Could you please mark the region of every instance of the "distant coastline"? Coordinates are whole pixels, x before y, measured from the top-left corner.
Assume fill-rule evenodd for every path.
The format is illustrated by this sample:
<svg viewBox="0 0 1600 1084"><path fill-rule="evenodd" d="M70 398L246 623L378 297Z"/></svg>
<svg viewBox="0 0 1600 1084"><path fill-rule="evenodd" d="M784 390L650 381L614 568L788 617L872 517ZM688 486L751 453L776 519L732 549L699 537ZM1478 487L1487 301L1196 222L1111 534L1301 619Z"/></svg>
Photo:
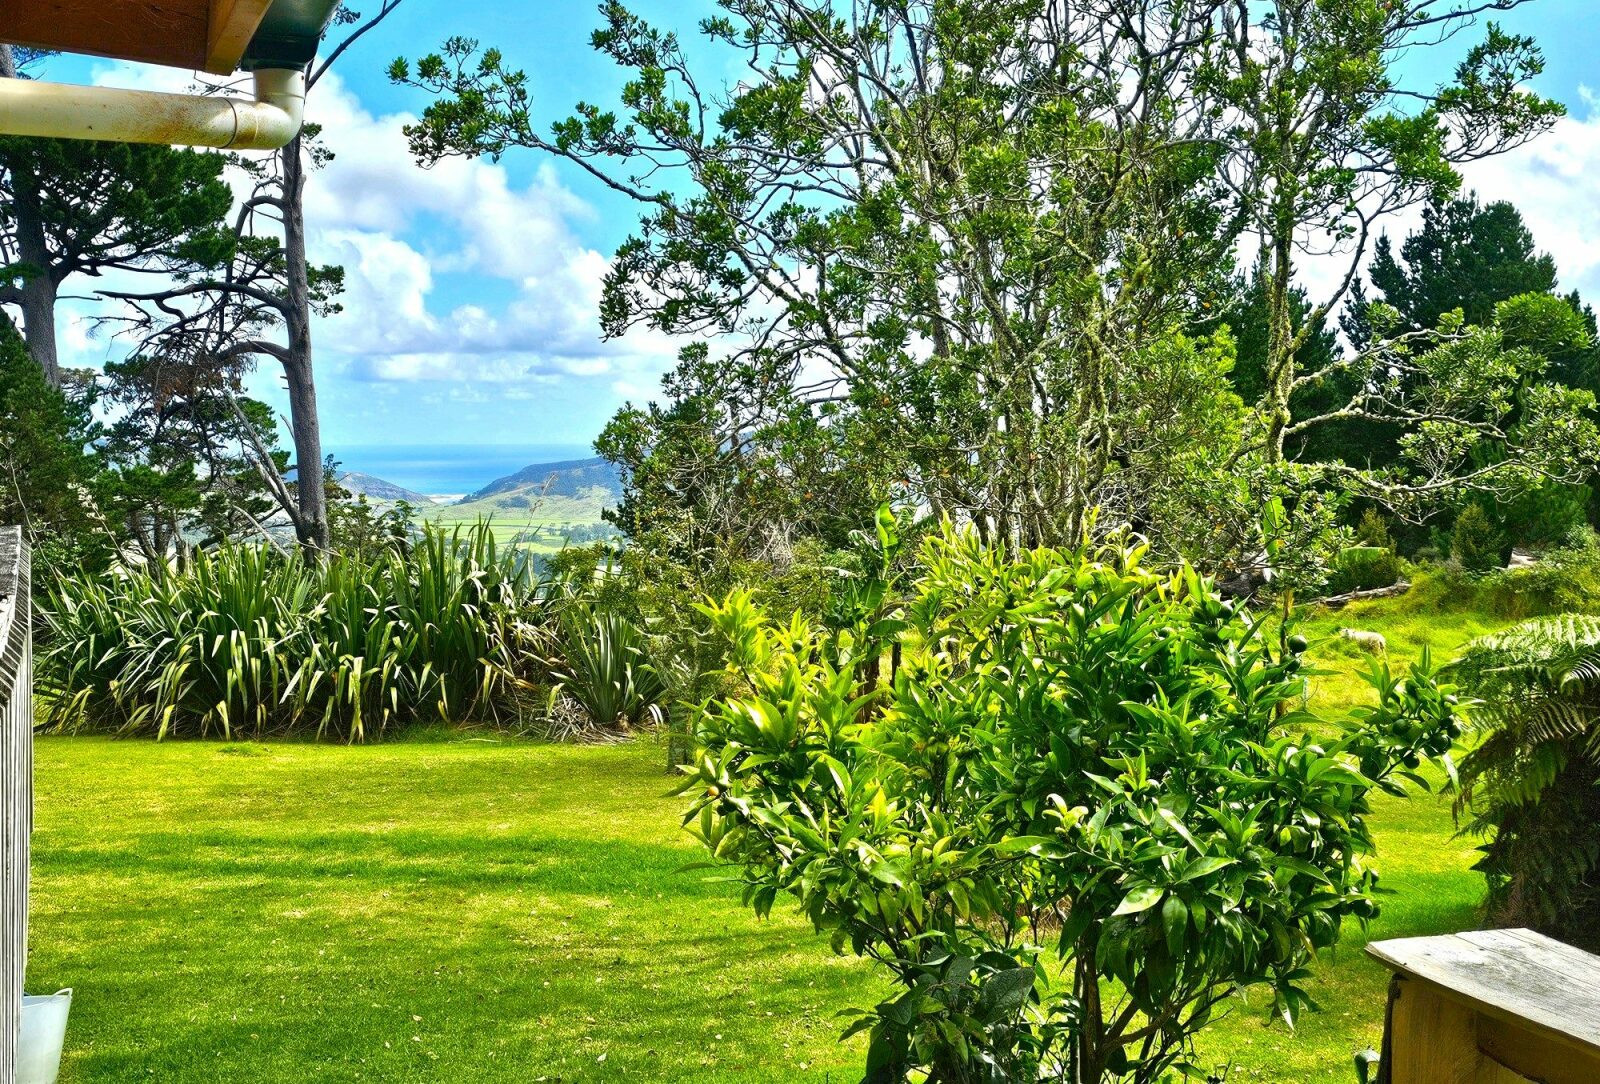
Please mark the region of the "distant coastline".
<svg viewBox="0 0 1600 1084"><path fill-rule="evenodd" d="M581 444L375 444L328 444L328 450L338 462L341 470L368 474L433 497L459 497L534 463L588 457L594 454L589 446Z"/></svg>

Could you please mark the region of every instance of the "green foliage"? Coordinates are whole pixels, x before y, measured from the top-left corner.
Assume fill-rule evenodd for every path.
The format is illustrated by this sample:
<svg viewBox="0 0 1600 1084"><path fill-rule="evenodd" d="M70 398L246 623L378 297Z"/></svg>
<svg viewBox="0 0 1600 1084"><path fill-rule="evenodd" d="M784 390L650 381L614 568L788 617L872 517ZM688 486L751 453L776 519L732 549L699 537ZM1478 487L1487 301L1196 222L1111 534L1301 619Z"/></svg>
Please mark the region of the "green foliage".
<svg viewBox="0 0 1600 1084"><path fill-rule="evenodd" d="M1093 505L1117 501L1142 519L1169 466L1217 475L1213 414L1237 401L1216 378L1221 348L1182 339L1194 291L1221 294L1231 240L1211 151L1180 134L1177 66L1158 72L1137 63L1138 49L1092 18L1062 25L1045 6L984 3L959 9L860 9L853 29L794 4L738 8L701 24L711 52L747 53L763 77L721 90L677 35L654 28L620 4L606 4L594 45L623 70L622 114L583 104L547 137L531 113L527 80L497 51L462 40L391 73L439 95L407 135L423 160L526 146L588 162L640 200L640 228L619 250L601 309L608 332L635 324L718 336L715 356L700 344L685 350L658 406L624 408L602 439L601 451L626 469L630 492L616 520L635 542L668 550L682 563L723 550L744 561L808 536L832 550L885 498L984 516L999 535L1024 541L1076 538ZM1082 95L1066 88L1119 75L1124 73L1154 105L1139 125L1120 127L1107 85ZM865 98L859 101L807 93L807 73L820 54ZM901 64L908 46L931 77L903 95L865 74ZM1123 154L1139 158L1140 169L1107 173L1096 163ZM644 180L634 162L658 145L663 168ZM862 115L882 116L862 140L846 137ZM820 182L795 189L788 178L809 173ZM1047 58L1035 45L1067 35ZM1182 14L1180 36L1204 21ZM1111 53L1101 68L1082 58Z"/></svg>
<svg viewBox="0 0 1600 1084"><path fill-rule="evenodd" d="M64 139L0 137L0 304L22 308L29 351L53 383L60 383L57 304L65 285L114 272L125 289L139 273L174 276L183 281L221 266L233 248L226 223L233 196L222 174L229 161L227 156L184 148Z"/></svg>
<svg viewBox="0 0 1600 1084"><path fill-rule="evenodd" d="M281 556L266 546L225 545L214 552L199 552L181 572L128 567L105 574L61 573L47 591L38 663L45 725L53 729L156 736L232 737L294 734L362 741L414 722L517 715L531 662L526 649L542 604L542 585L516 553L499 552L486 528L448 534L430 527L409 550L388 549L368 562L337 554L317 563Z"/></svg>
<svg viewBox="0 0 1600 1084"><path fill-rule="evenodd" d="M0 523L22 525L34 549L38 568L104 567L116 543L97 516L96 493L104 466L89 444L100 432L93 418L93 390L75 382L63 390L51 387L6 319L0 314Z"/></svg>
<svg viewBox="0 0 1600 1084"><path fill-rule="evenodd" d="M1032 550L1013 559L949 528L928 540L896 640L906 657L889 684L868 680L875 668L846 635L816 629L801 616L777 624L741 590L704 610L729 645L734 692L709 704L696 726L700 753L685 789L697 794L685 823L717 859L738 868L747 903L763 915L786 893L838 949L874 958L898 988L850 1029L870 1033L865 1081L1157 1080L1190 1066L1195 1035L1230 997L1264 985L1276 1010L1291 1021L1312 1001L1304 987L1314 955L1337 942L1344 919L1376 914L1367 803L1374 788L1398 794L1423 755L1445 753L1457 728L1451 694L1422 665L1402 681L1378 665L1369 676L1378 699L1335 722L1292 709L1301 692L1301 639L1267 635L1266 622L1241 616L1192 570L1164 576L1141 567L1137 549Z"/></svg>
<svg viewBox="0 0 1600 1084"><path fill-rule="evenodd" d="M1550 255L1538 253L1518 211L1507 202L1480 205L1474 196L1427 206L1421 227L1404 240L1397 259L1387 237L1380 238L1368 273L1380 299L1370 304L1363 289L1347 303L1344 327L1358 345L1368 344L1380 333L1422 334L1459 319L1467 325L1498 328L1503 349L1540 361L1519 377L1517 383L1553 383L1584 391L1598 391L1593 315L1576 295L1556 297L1556 268ZM1496 489L1496 521L1514 543L1547 545L1584 517L1565 493L1586 480L1586 471L1557 470L1560 482L1522 477ZM1402 372L1386 394L1396 399L1421 392L1414 378ZM1394 463L1401 453L1393 432L1375 451L1374 463ZM1496 441L1472 453L1478 466L1505 458ZM1356 427L1369 441L1376 433L1371 424ZM1373 316L1380 315L1384 328L1374 328ZM1515 425L1515 409L1507 418Z"/></svg>
<svg viewBox="0 0 1600 1084"><path fill-rule="evenodd" d="M393 549L404 551L411 543L416 509L404 500L385 506L374 505L365 494L353 495L338 483L336 465L330 455L325 466L323 475L328 493L328 512L330 549L363 564L379 558L384 552Z"/></svg>
<svg viewBox="0 0 1600 1084"><path fill-rule="evenodd" d="M1451 531L1451 559L1461 569L1470 573L1482 573L1504 567L1506 544L1504 537L1495 526L1491 518L1481 505L1472 503L1463 508L1456 518Z"/></svg>
<svg viewBox="0 0 1600 1084"><path fill-rule="evenodd" d="M1438 203L1459 189L1458 164L1513 147L1552 125L1564 112L1559 104L1527 91L1523 81L1542 70L1542 56L1532 39L1506 34L1492 22L1455 71L1455 84L1407 86L1408 56L1449 39L1484 8L1431 4L1423 17L1411 5L1352 0L1284 0L1223 21L1225 50L1237 53L1206 73L1228 105L1229 165L1242 174L1240 208L1262 243L1258 254L1268 318L1265 392L1256 409L1269 457L1279 458L1331 426L1336 434L1358 419L1365 439L1340 450L1338 441L1322 441L1323 467L1339 486L1393 507L1437 498L1440 492L1473 478L1462 462L1477 404L1450 396L1451 368L1492 376L1497 368L1486 355L1437 356L1448 365L1410 366L1410 348L1391 306L1365 306L1350 326L1356 351L1318 369L1301 369L1299 355L1311 336L1319 334L1336 296L1298 320L1294 284L1307 230L1350 240L1358 261L1366 239L1360 223L1428 199ZM1308 390L1331 396L1330 409L1296 419ZM1398 439L1405 471L1385 470L1388 440ZM1433 385L1444 384L1417 397L1393 394L1392 387ZM1548 449L1529 448L1531 463L1554 463ZM1443 436L1455 438L1451 447L1423 449ZM1425 326L1447 331L1442 320Z"/></svg>
<svg viewBox="0 0 1600 1084"><path fill-rule="evenodd" d="M1546 614L1581 612L1600 613L1600 541L1591 528L1581 527L1571 532L1565 544L1542 552L1531 566L1494 572L1478 581L1478 589L1494 612L1515 618Z"/></svg>
<svg viewBox="0 0 1600 1084"><path fill-rule="evenodd" d="M1356 545L1346 546L1340 550L1324 589L1329 595L1391 586L1403 578L1406 570L1404 561L1399 557L1386 519L1377 509L1368 507L1364 512L1354 534Z"/></svg>
<svg viewBox="0 0 1600 1084"><path fill-rule="evenodd" d="M1496 503L1494 514L1498 529L1514 544L1541 547L1559 546L1587 527L1589 505L1594 491L1589 485L1538 481Z"/></svg>
<svg viewBox="0 0 1600 1084"><path fill-rule="evenodd" d="M222 174L228 159L215 154L161 145L9 137L0 139L0 195L9 203L19 198L36 201L50 256L56 261L51 267L0 263L0 280L50 274L58 284L74 273L97 274L109 267L146 271L183 272L218 266L232 251L225 220L233 200ZM8 213L0 222L8 230L16 229L16 219Z"/></svg>
<svg viewBox="0 0 1600 1084"><path fill-rule="evenodd" d="M1472 717L1478 740L1461 764L1457 812L1468 832L1487 837L1477 867L1489 881L1489 918L1498 923L1529 925L1562 939L1594 946L1600 943L1600 838L1593 829L1600 812L1600 617L1569 614L1535 619L1472 642L1450 672L1484 702Z"/></svg>
<svg viewBox="0 0 1600 1084"><path fill-rule="evenodd" d="M1399 582L1404 576L1404 563L1394 550L1375 546L1353 546L1342 551L1336 566L1325 587L1328 594L1336 594L1387 587Z"/></svg>
<svg viewBox="0 0 1600 1084"><path fill-rule="evenodd" d="M1497 304L1519 295L1547 295L1556 288L1556 269L1552 257L1539 251L1518 210L1506 201L1480 204L1474 196L1426 205L1421 226L1401 243L1398 259L1387 235L1378 240L1368 276L1383 302L1392 306L1408 329L1436 328L1447 313L1460 309L1468 323L1483 324L1492 320Z"/></svg>
<svg viewBox="0 0 1600 1084"><path fill-rule="evenodd" d="M1389 523L1385 516L1375 508L1370 507L1364 510L1355 531L1355 536L1361 545L1383 549L1393 549L1395 544L1390 530Z"/></svg>
<svg viewBox="0 0 1600 1084"><path fill-rule="evenodd" d="M564 694L578 703L587 715L590 725L604 729L641 721L657 708L667 691L665 682L650 661L649 643L642 630L619 610L599 605L580 594L574 594L561 603L556 625L560 657L551 661L551 672L557 684L551 694L552 700Z"/></svg>
<svg viewBox="0 0 1600 1084"><path fill-rule="evenodd" d="M1512 148L1552 126L1562 107L1524 89L1543 64L1535 43L1489 25L1444 86L1408 79L1416 51L1456 39L1481 8L1322 0L1091 5L1067 21L1048 2L860 5L819 17L813 4L725 3L696 42L609 2L592 44L619 72L615 104L584 103L545 125L529 79L500 49L453 37L436 53L391 65L390 78L431 96L406 135L419 162L529 149L569 160L636 203L640 222L612 260L600 308L609 335L637 326L693 337L655 403L621 409L597 447L624 471L628 491L613 520L631 541L705 581L747 562L782 569L798 539L843 549L848 531L885 499L951 515L1016 550L1132 527L1167 557L1250 576L1259 554L1258 512L1274 498L1290 510L1319 582L1338 536L1311 534L1352 494L1420 519L1465 488L1506 492L1543 473L1576 482L1600 443L1584 414L1592 400L1540 379L1548 358L1512 343L1485 311L1470 331L1447 312L1412 338L1395 306L1362 313L1362 348L1347 356L1327 327L1335 299L1311 297L1294 288L1306 235L1328 233L1364 257L1355 221L1454 194L1458 164Z"/></svg>
<svg viewBox="0 0 1600 1084"><path fill-rule="evenodd" d="M1317 418L1344 405L1359 385L1360 372L1342 365L1340 344L1302 288L1295 288L1289 294L1290 314L1295 327L1306 329L1305 341L1295 350L1294 365L1298 371L1316 375L1291 394L1288 406L1292 422ZM1207 325L1215 318L1229 324L1237 342L1237 360L1229 379L1244 403L1257 404L1270 392L1268 381L1271 319L1265 285L1259 276L1238 283L1231 304L1218 315L1205 311ZM1399 428L1373 419L1329 422L1295 435L1287 449L1294 459L1304 462L1332 459L1363 465L1376 458L1374 448L1391 447Z"/></svg>
<svg viewBox="0 0 1600 1084"><path fill-rule="evenodd" d="M280 469L288 457L277 451L277 421L267 404L238 395L244 374L240 363L186 362L175 358L135 356L104 366L101 397L111 418L101 445L108 465L104 503L106 515L150 563L160 565L175 553L181 561L193 542L206 547L227 538L260 537L259 526L275 508L269 491L253 460L257 446L268 453Z"/></svg>
<svg viewBox="0 0 1600 1084"><path fill-rule="evenodd" d="M1281 606L1291 606L1296 593L1323 585L1348 544L1349 531L1338 523L1343 502L1341 494L1320 491L1293 464L1282 464L1268 471L1268 483L1254 487L1258 493L1290 492L1298 494L1291 503L1276 495L1266 496L1259 505L1259 572L1265 585ZM1250 515L1249 492L1241 485L1239 517ZM1234 587L1252 588L1249 579L1234 582ZM1275 475L1279 480L1275 485L1269 480Z"/></svg>
<svg viewBox="0 0 1600 1084"><path fill-rule="evenodd" d="M704 569L716 563L762 560L782 565L785 549L797 542L812 541L827 549L844 547L850 530L868 517L890 487L897 456L887 451L873 463L867 444L871 435L837 417L824 421L804 403L773 389L770 374L754 366L729 367L701 342L683 351L677 368L664 379L662 401L620 410L596 440L597 451L619 468L626 486L622 501L604 514L630 541L689 568ZM722 434L737 427L747 429L741 440L729 448Z"/></svg>

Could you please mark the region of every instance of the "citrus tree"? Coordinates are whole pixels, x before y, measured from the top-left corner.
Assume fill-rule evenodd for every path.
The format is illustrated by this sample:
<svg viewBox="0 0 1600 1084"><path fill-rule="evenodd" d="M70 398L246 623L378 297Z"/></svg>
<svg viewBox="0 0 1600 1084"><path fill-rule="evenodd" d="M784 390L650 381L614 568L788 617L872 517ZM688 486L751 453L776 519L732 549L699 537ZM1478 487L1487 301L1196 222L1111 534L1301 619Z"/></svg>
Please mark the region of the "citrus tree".
<svg viewBox="0 0 1600 1084"><path fill-rule="evenodd" d="M1033 549L1014 558L948 526L923 542L920 575L893 619L902 660L888 684L860 680L874 660L853 647L854 631L821 632L799 616L781 624L738 591L705 611L729 644L731 694L708 703L697 723L688 825L718 860L737 868L748 903L761 915L789 895L835 946L877 960L897 986L894 996L862 1012L851 1030L870 1032L866 1082L1153 1081L1191 1066L1192 1040L1221 1004L1256 986L1288 1021L1310 1005L1308 964L1338 940L1343 922L1376 914L1367 799L1376 788L1397 793L1424 756L1446 753L1458 728L1454 697L1422 666L1404 678L1374 669L1375 701L1337 720L1299 711L1304 641L1236 609L1194 572L1145 569L1139 548Z"/></svg>

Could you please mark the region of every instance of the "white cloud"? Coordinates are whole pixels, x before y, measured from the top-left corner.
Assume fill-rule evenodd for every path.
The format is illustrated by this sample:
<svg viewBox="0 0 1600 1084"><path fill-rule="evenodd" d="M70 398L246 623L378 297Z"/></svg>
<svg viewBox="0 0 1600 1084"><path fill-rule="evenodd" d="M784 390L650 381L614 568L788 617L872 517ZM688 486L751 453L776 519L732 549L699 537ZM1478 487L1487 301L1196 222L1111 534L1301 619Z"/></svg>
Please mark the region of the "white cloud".
<svg viewBox="0 0 1600 1084"><path fill-rule="evenodd" d="M360 381L475 381L509 385L617 374L660 373L676 349L662 336L639 333L611 343L601 337L597 314L608 256L583 243L573 227L594 221L595 211L562 185L554 169L544 162L525 185L517 185L503 166L481 160L449 159L423 170L412 159L402 130L411 114L372 115L335 71L323 76L308 98L307 121L322 126L322 141L334 156L325 167L308 174L305 202L309 256L314 263L340 264L346 273L341 313L317 321L315 333L324 372L331 366ZM183 93L195 82L188 73L118 63L98 70L95 82ZM247 181L235 176L236 195L246 194Z"/></svg>
<svg viewBox="0 0 1600 1084"><path fill-rule="evenodd" d="M606 374L618 368L663 367L672 347L662 339L635 335L622 342L603 342L598 322L600 291L609 258L579 240L572 223L593 218L592 209L563 187L548 163L538 169L530 183L518 189L502 166L479 160L448 159L425 171L412 162L402 130L410 115L372 116L332 74L314 89L307 116L324 127L325 142L336 151L333 161L308 181L306 209L314 257L346 266L347 313L325 323L329 343L342 354L371 360L352 372L376 379L472 379L501 382ZM459 297L464 284L481 284L484 297L473 296L443 314L437 295L447 291ZM437 251L420 252L429 237L437 240ZM451 290L437 289L448 277Z"/></svg>
<svg viewBox="0 0 1600 1084"><path fill-rule="evenodd" d="M438 338L441 323L428 311L427 301L433 282L429 261L405 242L385 232L368 232L350 229L321 229L312 231L311 257L318 262L337 263L345 269L345 290L339 300L344 312L320 323L321 343L340 353L358 355L385 354L414 349L419 339Z"/></svg>
<svg viewBox="0 0 1600 1084"><path fill-rule="evenodd" d="M1475 190L1483 201L1507 200L1519 209L1539 248L1553 255L1565 289L1579 288L1588 300L1600 300L1600 99L1588 88L1580 89L1581 106L1557 124L1552 132L1513 152L1472 165L1463 171L1467 188Z"/></svg>

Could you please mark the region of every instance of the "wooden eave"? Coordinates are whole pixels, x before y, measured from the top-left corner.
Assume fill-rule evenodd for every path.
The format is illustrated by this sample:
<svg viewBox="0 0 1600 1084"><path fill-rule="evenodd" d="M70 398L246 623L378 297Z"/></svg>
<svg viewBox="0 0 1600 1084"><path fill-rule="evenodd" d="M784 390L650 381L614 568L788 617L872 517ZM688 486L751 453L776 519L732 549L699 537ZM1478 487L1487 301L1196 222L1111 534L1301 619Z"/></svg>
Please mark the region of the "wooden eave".
<svg viewBox="0 0 1600 1084"><path fill-rule="evenodd" d="M39 49L95 55L226 75L237 70L251 40L271 5L273 0L0 0L0 41Z"/></svg>

